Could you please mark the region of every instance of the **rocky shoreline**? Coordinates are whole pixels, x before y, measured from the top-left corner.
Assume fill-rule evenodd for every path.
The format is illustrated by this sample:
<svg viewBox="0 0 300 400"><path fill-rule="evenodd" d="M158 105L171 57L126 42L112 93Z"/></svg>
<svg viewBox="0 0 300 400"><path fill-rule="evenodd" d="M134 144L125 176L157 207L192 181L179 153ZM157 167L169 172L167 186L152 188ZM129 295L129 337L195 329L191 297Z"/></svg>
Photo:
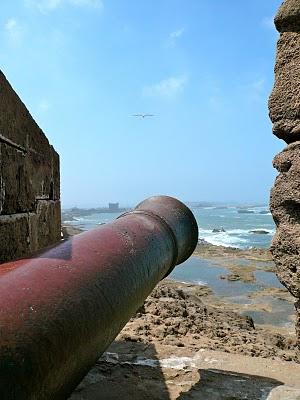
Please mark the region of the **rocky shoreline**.
<svg viewBox="0 0 300 400"><path fill-rule="evenodd" d="M243 305L229 302L215 295L209 286L183 283L168 279L161 281L146 300L144 305L128 323L121 332L116 340L121 341L149 344L150 343L175 346L174 348L184 347L195 350L202 348L242 354L258 357L268 357L299 362L300 358L296 353L295 334L290 329L274 326L257 326L250 317L241 315L241 311L248 310ZM225 278L244 282L251 282L255 279L253 272L259 270L274 272L271 254L268 249L241 249L212 245L208 243L199 243L193 255L202 259L214 260L226 267L230 273ZM283 301L293 303L293 298L284 287L280 288L265 288L252 294L252 298L266 296L272 296ZM63 230L66 238L81 231L71 226L64 226ZM257 304L249 307L258 310L263 309L268 311L268 304ZM250 264L240 267L238 264L239 260L247 260Z"/></svg>
<svg viewBox="0 0 300 400"><path fill-rule="evenodd" d="M253 356L299 362L299 357L296 353L296 345L295 336L283 328L276 328L271 326L257 327L250 317L240 315L228 304L224 305L215 303L209 299L211 292L209 288L176 282L165 279L154 290L146 300L143 306L127 324L119 335L116 340L121 341L137 342L147 344L151 343L169 345L179 348L184 347L190 350L208 349Z"/></svg>
<svg viewBox="0 0 300 400"><path fill-rule="evenodd" d="M225 400L260 399L263 394L279 390L279 395L273 399L296 399L300 392L286 388L282 383L297 384L300 371L300 358L296 354L296 343L295 336L271 327L256 327L251 318L244 317L233 311L206 305L204 299L212 293L209 288L183 284L165 279L154 290L136 314L126 325L115 340L90 371L76 389L69 400L173 400L186 399Z"/></svg>
<svg viewBox="0 0 300 400"><path fill-rule="evenodd" d="M111 345L86 376L68 400L97 400L101 398L113 400L121 399L128 400L167 400L191 398L220 399L242 399L247 391L248 399L258 399L255 387L276 387L280 382L271 378L280 376L281 368L284 372L290 364L292 373L285 372L286 381L296 382L300 361L294 330L270 325L257 325L250 316L240 314L245 310L241 304L231 303L216 295L209 286L190 283L183 283L167 278L158 284L141 307L126 325ZM252 249L244 250L201 243L197 247L193 255L199 259L210 260L222 265L228 270L228 276L234 275L236 280L246 284L255 282L255 271L275 272L270 252L263 249ZM283 302L293 303L293 298L284 287L280 288L263 288L250 296L257 297L276 298ZM65 225L64 230L65 239L81 231ZM250 375L240 374L242 364L254 367ZM224 366L225 372L217 371L229 356ZM224 397L221 396L219 387L224 385ZM199 386L199 371L202 382ZM251 305L258 308L264 305ZM243 382L239 388L237 382ZM229 373L225 370L238 371Z"/></svg>

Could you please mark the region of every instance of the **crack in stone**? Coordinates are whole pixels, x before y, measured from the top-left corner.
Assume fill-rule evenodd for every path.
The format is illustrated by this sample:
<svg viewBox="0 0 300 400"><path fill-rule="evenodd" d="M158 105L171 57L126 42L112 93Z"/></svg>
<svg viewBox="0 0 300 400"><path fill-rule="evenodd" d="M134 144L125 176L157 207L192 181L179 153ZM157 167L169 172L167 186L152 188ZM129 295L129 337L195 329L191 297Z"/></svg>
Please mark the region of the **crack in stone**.
<svg viewBox="0 0 300 400"><path fill-rule="evenodd" d="M27 154L27 150L22 146L21 146L7 138L0 134L0 142L5 144L23 153L24 155Z"/></svg>

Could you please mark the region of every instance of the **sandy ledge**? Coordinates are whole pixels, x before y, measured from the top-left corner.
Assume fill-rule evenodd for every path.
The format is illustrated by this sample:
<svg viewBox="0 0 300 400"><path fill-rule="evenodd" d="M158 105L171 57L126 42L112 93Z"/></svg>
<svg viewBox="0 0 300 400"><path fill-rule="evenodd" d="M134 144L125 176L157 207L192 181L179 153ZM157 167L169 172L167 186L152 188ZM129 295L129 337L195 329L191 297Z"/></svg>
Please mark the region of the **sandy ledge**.
<svg viewBox="0 0 300 400"><path fill-rule="evenodd" d="M255 328L251 319L230 311L205 305L202 300L209 295L210 289L164 280L156 288L138 311L76 389L69 400L182 400L186 399L207 400L295 400L300 398L300 389L299 385L300 368L299 359L296 355L295 338L291 335L284 333L272 328Z"/></svg>

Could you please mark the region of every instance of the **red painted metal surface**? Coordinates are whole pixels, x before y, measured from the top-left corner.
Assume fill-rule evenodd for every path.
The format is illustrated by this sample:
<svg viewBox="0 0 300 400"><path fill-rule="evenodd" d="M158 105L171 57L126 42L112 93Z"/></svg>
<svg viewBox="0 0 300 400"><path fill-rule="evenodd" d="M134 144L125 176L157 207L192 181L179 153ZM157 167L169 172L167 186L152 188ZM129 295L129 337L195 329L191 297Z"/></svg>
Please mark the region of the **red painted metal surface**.
<svg viewBox="0 0 300 400"><path fill-rule="evenodd" d="M157 196L146 200L138 205L135 210L120 217L112 223L104 225L94 230L80 234L34 258L20 260L0 265L0 400L59 400L66 399L97 359L109 345L159 281L171 271L175 265L182 262L191 255L197 243L198 229L194 216L186 206L177 200L166 196Z"/></svg>

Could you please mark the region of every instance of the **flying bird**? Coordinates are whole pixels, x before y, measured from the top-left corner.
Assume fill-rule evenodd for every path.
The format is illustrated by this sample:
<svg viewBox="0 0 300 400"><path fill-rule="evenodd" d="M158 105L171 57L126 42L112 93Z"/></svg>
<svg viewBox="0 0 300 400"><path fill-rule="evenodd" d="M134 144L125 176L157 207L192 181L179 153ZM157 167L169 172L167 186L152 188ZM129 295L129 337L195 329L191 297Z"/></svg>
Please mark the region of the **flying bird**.
<svg viewBox="0 0 300 400"><path fill-rule="evenodd" d="M153 114L135 114L132 116L144 118L147 117L152 117L156 115Z"/></svg>

